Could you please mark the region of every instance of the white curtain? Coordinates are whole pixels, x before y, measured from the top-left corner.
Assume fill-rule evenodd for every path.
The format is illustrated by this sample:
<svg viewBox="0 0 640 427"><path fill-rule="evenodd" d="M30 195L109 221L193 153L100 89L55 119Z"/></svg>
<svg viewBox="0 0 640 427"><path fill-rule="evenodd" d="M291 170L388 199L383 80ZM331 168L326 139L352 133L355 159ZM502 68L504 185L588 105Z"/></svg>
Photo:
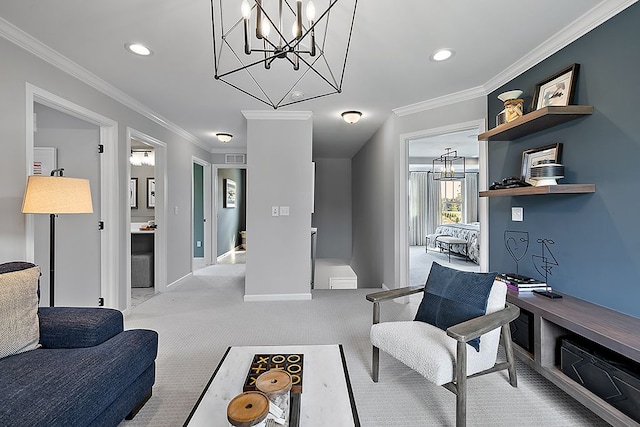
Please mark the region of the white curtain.
<svg viewBox="0 0 640 427"><path fill-rule="evenodd" d="M427 193L427 172L410 172L409 179L409 245L422 245L424 244L427 209L426 211Z"/></svg>
<svg viewBox="0 0 640 427"><path fill-rule="evenodd" d="M439 180L434 180L434 173L429 173L427 181L427 210L425 234L423 236L423 240L426 235L434 233L441 220L441 186Z"/></svg>
<svg viewBox="0 0 640 427"><path fill-rule="evenodd" d="M465 175L463 201L464 211L464 216L463 220L465 223L478 222L478 199L479 195L478 190L478 173L468 173Z"/></svg>

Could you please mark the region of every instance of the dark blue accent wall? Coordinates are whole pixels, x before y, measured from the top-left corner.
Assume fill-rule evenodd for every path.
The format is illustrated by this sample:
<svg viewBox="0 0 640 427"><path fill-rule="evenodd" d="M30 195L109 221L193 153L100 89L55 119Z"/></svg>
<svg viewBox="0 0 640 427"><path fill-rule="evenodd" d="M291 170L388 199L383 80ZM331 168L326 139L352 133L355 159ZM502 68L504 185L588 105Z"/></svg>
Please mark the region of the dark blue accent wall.
<svg viewBox="0 0 640 427"><path fill-rule="evenodd" d="M595 183L597 192L591 194L500 197L490 198L490 267L492 271L515 272L515 263L505 248L504 230L528 231L530 244L526 255L519 265L520 274L541 278L533 266L532 257L542 251L538 239L550 239L555 242L550 247L559 265L553 267L548 283L559 291L640 318L640 176L638 167L640 159L640 50L637 45L640 38L640 2L627 9L494 92L488 96L489 127L495 127L495 117L503 107L496 95L507 90L518 89L524 90L525 104L530 106L535 84L574 63L581 64L574 104L594 105L594 114L511 142L489 142L489 181L497 181L504 177L518 175L523 150L563 142L562 162L566 169L565 178L558 183ZM511 209L514 205L524 207L524 222L511 222Z"/></svg>

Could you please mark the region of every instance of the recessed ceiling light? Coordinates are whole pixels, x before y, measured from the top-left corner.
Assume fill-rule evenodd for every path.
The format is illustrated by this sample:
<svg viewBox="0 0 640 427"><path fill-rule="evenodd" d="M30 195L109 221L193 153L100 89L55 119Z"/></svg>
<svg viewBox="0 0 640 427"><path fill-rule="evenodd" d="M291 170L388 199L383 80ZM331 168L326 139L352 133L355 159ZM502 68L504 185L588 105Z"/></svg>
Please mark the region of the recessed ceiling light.
<svg viewBox="0 0 640 427"><path fill-rule="evenodd" d="M292 100L297 101L303 99L305 95L304 94L302 91L293 91L292 93L291 91L290 97Z"/></svg>
<svg viewBox="0 0 640 427"><path fill-rule="evenodd" d="M125 43L125 47L129 52L142 56L148 56L152 54L152 51L147 47L142 44L138 43L127 43L126 45Z"/></svg>
<svg viewBox="0 0 640 427"><path fill-rule="evenodd" d="M455 55L455 52L450 49L446 48L444 49L440 49L436 51L431 55L430 59L437 62L443 61L449 59Z"/></svg>

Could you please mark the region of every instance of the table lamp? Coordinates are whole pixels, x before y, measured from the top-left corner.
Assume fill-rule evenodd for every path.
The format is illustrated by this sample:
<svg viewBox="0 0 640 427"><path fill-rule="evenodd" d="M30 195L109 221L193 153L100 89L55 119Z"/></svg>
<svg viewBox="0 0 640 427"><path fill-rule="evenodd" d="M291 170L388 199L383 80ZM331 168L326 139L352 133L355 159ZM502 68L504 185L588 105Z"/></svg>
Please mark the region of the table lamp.
<svg viewBox="0 0 640 427"><path fill-rule="evenodd" d="M51 176L41 176L35 175L29 176L22 205L22 213L29 214L50 214L50 307L54 306L55 247L55 217L59 214L70 214L93 213L89 179L63 177L63 169L56 169L51 172Z"/></svg>

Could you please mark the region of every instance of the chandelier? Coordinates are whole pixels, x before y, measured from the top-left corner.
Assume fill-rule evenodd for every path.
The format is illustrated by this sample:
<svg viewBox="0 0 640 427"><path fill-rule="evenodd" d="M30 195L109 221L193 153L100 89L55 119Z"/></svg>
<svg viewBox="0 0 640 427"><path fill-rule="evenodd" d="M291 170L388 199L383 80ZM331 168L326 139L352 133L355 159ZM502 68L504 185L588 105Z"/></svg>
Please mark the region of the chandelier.
<svg viewBox="0 0 640 427"><path fill-rule="evenodd" d="M465 178L466 168L465 161L465 157L457 155L457 150L451 151L451 148L445 148L446 152L442 155L432 161L432 170L434 174L434 180L460 180Z"/></svg>
<svg viewBox="0 0 640 427"><path fill-rule="evenodd" d="M358 0L315 0L283 0L211 0L215 78L276 109L285 106L341 92ZM315 4L326 6L323 11Z"/></svg>
<svg viewBox="0 0 640 427"><path fill-rule="evenodd" d="M155 155L154 150L146 149L131 149L130 164L136 166L140 166L144 165L153 166L155 165Z"/></svg>

